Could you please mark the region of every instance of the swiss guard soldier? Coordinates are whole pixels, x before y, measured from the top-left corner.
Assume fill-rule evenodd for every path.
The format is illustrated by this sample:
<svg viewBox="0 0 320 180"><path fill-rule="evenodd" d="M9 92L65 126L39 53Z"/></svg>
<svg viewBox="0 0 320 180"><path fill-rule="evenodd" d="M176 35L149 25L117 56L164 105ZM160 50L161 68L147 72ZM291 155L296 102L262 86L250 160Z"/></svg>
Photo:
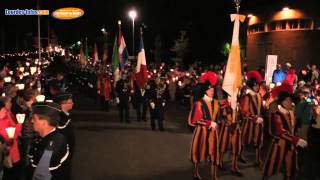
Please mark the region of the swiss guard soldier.
<svg viewBox="0 0 320 180"><path fill-rule="evenodd" d="M160 131L164 131L163 123L164 117L164 113L165 101L164 94L166 89L166 85L163 81L162 83L159 77L156 78L156 79L150 82L150 89L148 95L149 97L150 113L151 126L152 130L155 130L155 121L156 119L158 123L158 127Z"/></svg>
<svg viewBox="0 0 320 180"><path fill-rule="evenodd" d="M261 95L257 92L259 92L260 85L262 78L259 72L255 71L251 71L247 73L247 82L246 84L248 88L245 96L241 99L240 106L242 118L243 118L242 123L242 138L241 140L242 144L240 162L246 163L242 153L246 145L253 143L256 151L256 164L260 166L262 162L261 157L261 151L263 144L263 133L264 121L262 117L264 109L263 108L263 101Z"/></svg>
<svg viewBox="0 0 320 180"><path fill-rule="evenodd" d="M70 164L69 147L66 140L64 136L57 131L56 128L60 119L60 114L61 110L59 104L46 102L44 103L34 103L32 107L32 119L34 130L39 133L41 139L35 144L31 150L29 157L30 157L30 179L35 180L67 180L69 172L68 172Z"/></svg>
<svg viewBox="0 0 320 180"><path fill-rule="evenodd" d="M293 95L289 93L284 91L279 94L278 101L279 103L277 112L271 114L270 121L269 132L272 136L273 140L263 166L263 179L266 179L271 176L278 173L280 170L283 171L284 177L285 180L293 180L297 174L299 169L298 164L298 154L297 147L303 148L307 147L307 142L301 138L296 136L296 120L293 109L292 104L293 101L292 96Z"/></svg>
<svg viewBox="0 0 320 180"><path fill-rule="evenodd" d="M219 102L220 110L217 119L220 125L220 130L219 147L220 157L219 168L223 171L225 171L224 163L223 159L225 153L229 150L232 157L232 164L231 171L233 175L239 176L243 176L239 169L238 164L238 158L240 154L241 146L241 131L240 124L238 120L239 119L236 113L232 109L228 99L229 94L222 89L221 85L216 86L214 97Z"/></svg>
<svg viewBox="0 0 320 180"><path fill-rule="evenodd" d="M203 98L195 102L189 118L190 123L194 125L195 127L190 153L190 161L194 164L194 168L193 175L194 179L201 179L199 171L199 165L200 163L209 159L211 163L211 171L212 179L215 180L217 179L217 174L216 169L219 163L219 127L217 123L217 115L220 109L219 105L218 100L214 99L214 87L216 84L218 79L216 74L210 71L205 73L200 77L200 81L201 87L203 94Z"/></svg>
<svg viewBox="0 0 320 180"><path fill-rule="evenodd" d="M116 102L118 105L120 120L120 122L123 122L124 120L128 123L130 123L129 116L129 110L130 92L130 85L127 79L127 75L126 74L122 74L122 78L116 82Z"/></svg>

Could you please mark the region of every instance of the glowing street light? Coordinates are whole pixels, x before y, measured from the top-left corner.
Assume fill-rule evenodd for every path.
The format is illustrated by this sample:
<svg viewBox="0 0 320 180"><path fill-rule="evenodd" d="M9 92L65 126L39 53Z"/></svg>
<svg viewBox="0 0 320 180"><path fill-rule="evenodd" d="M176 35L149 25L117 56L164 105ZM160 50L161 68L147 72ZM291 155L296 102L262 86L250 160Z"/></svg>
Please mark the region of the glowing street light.
<svg viewBox="0 0 320 180"><path fill-rule="evenodd" d="M137 16L137 12L134 10L130 10L128 14L129 16L132 20L133 29L132 30L132 54L134 57L134 21Z"/></svg>
<svg viewBox="0 0 320 180"><path fill-rule="evenodd" d="M79 41L78 40L77 45L81 45L81 41Z"/></svg>

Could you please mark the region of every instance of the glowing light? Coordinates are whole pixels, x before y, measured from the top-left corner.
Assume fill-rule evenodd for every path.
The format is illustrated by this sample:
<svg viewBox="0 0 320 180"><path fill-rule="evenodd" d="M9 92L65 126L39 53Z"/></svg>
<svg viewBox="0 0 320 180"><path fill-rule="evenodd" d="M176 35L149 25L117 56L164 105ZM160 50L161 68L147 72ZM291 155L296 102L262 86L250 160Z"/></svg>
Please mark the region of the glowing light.
<svg viewBox="0 0 320 180"><path fill-rule="evenodd" d="M14 137L15 131L16 128L14 127L9 127L5 129L7 133L9 138L12 139Z"/></svg>
<svg viewBox="0 0 320 180"><path fill-rule="evenodd" d="M20 67L19 70L19 71L24 72L24 67Z"/></svg>
<svg viewBox="0 0 320 180"><path fill-rule="evenodd" d="M24 114L18 114L20 113L16 114L16 118L19 124L22 124L24 122L25 118L26 115Z"/></svg>
<svg viewBox="0 0 320 180"><path fill-rule="evenodd" d="M128 14L131 19L135 19L137 15L137 12L134 10L130 10Z"/></svg>
<svg viewBox="0 0 320 180"><path fill-rule="evenodd" d="M247 17L249 18L253 17L253 14L248 14Z"/></svg>
<svg viewBox="0 0 320 180"><path fill-rule="evenodd" d="M23 84L18 84L14 85L20 90L23 90L25 87L25 85Z"/></svg>
<svg viewBox="0 0 320 180"><path fill-rule="evenodd" d="M289 11L291 9L289 7L285 7L281 10L285 11Z"/></svg>
<svg viewBox="0 0 320 180"><path fill-rule="evenodd" d="M44 102L45 98L45 96L43 95L40 95L36 96L36 101L39 102Z"/></svg>
<svg viewBox="0 0 320 180"><path fill-rule="evenodd" d="M4 80L6 83L11 82L12 78L8 76L9 77L5 77Z"/></svg>
<svg viewBox="0 0 320 180"><path fill-rule="evenodd" d="M37 67L30 67L30 72L32 76L37 70Z"/></svg>

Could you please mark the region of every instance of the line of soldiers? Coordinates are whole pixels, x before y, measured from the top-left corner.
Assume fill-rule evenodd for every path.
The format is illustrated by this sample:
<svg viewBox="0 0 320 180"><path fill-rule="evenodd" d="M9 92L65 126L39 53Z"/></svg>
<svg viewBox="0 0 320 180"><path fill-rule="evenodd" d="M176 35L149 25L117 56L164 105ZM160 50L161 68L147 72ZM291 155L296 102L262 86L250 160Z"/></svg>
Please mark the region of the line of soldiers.
<svg viewBox="0 0 320 180"><path fill-rule="evenodd" d="M163 123L164 117L164 109L166 104L165 92L167 87L164 81L157 77L152 79L141 88L139 88L136 81L130 81L126 74L122 74L121 79L116 82L115 93L116 91L116 102L118 106L120 122L124 122L130 123L129 114L130 102L131 102L136 111L137 115L137 121L146 121L146 113L149 108L150 114L151 127L154 131L156 128L156 121L159 130L164 131Z"/></svg>
<svg viewBox="0 0 320 180"><path fill-rule="evenodd" d="M248 145L253 145L255 149L256 157L255 161L257 166L261 168L264 180L282 170L285 179L294 179L298 172L298 149L307 147L307 142L301 138L297 136L295 129L296 120L292 108L292 92L284 88L277 88L276 108L271 111L269 115L265 111L263 103L263 98L259 92L262 79L260 75L257 71L248 72L245 92L240 98L240 102L237 110L232 110L228 102L228 95L223 91L215 73L209 71L202 74L199 79L198 94L195 95L202 98L196 100L189 115L188 121L190 125L194 127L194 132L190 152L190 159L194 166L193 175L194 179L201 179L199 171L199 164L206 161L210 161L212 179L217 180L217 168L225 171L223 159L226 152L230 150L232 161L231 171L233 175L239 176L243 176L238 167L238 162L247 163L244 157L244 152ZM266 158L262 160L262 148L264 143L265 129L271 137L272 141L268 151L264 157Z"/></svg>

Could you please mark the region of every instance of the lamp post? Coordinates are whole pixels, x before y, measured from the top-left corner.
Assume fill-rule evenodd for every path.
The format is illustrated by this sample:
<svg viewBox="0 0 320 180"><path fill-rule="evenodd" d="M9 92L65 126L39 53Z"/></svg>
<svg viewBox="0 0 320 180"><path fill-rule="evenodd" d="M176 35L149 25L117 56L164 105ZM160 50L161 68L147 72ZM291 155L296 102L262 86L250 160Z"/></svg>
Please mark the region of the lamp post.
<svg viewBox="0 0 320 180"><path fill-rule="evenodd" d="M132 20L133 29L132 30L132 54L134 57L134 21L137 15L137 12L134 10L130 10L129 12L129 16Z"/></svg>

